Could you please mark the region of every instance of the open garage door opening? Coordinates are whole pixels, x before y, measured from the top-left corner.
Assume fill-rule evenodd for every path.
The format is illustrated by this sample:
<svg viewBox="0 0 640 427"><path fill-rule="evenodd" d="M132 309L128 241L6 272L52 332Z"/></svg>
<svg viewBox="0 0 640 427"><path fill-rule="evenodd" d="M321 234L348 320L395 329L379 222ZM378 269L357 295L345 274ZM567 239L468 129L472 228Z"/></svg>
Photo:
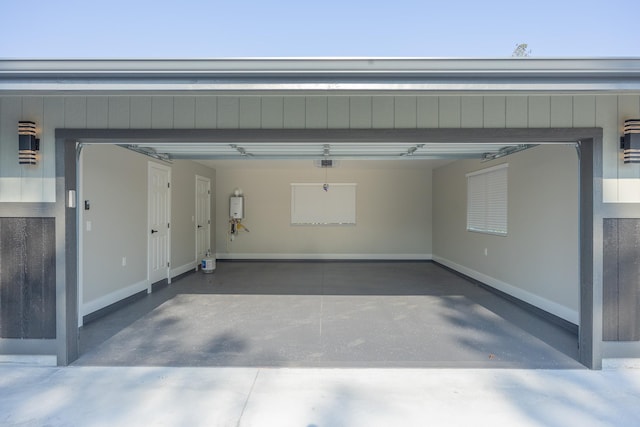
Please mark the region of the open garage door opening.
<svg viewBox="0 0 640 427"><path fill-rule="evenodd" d="M329 366L574 367L578 365L578 326L580 322L579 163L575 143L448 143L415 143L344 143L328 141L292 145L268 143L190 143L109 140L95 141L88 138L82 149L79 172L82 207L78 227L80 245L79 316L82 364L200 365L211 366ZM163 281L149 279L149 229L148 162L164 165L171 170L168 263ZM320 194L344 184L354 184L355 221L342 224L295 224L292 215L292 184L318 185ZM210 256L218 261L213 275L197 271L201 261L197 246L197 176L211 181ZM504 206L505 230L479 229L469 222L471 202L484 206L486 220L492 221L496 202ZM475 178L498 167L506 169L502 198L490 191L477 191ZM240 190L245 206L240 228L234 230L228 203ZM487 189L499 188L490 180Z"/></svg>

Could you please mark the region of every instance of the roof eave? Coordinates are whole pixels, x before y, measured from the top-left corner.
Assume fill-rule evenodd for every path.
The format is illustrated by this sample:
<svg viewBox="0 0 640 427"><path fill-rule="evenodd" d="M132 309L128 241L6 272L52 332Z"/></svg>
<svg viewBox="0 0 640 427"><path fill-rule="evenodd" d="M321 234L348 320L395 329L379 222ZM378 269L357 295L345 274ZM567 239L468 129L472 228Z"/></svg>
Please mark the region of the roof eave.
<svg viewBox="0 0 640 427"><path fill-rule="evenodd" d="M143 93L155 92L172 93L196 92L215 93L250 93L387 92L546 92L615 92L640 90L640 58L498 58L494 59L452 58L244 58L240 59L199 59L179 60L175 59L139 60L132 59L88 60L0 59L0 92L67 93L104 92Z"/></svg>

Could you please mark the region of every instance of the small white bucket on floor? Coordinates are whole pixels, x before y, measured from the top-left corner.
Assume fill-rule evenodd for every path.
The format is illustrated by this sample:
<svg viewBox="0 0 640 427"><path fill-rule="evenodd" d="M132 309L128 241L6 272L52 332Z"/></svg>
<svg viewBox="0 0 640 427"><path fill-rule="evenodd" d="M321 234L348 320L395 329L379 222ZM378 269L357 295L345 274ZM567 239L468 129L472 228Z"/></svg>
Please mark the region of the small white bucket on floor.
<svg viewBox="0 0 640 427"><path fill-rule="evenodd" d="M209 257L205 257L204 259L203 257L201 264L201 268L204 273L213 273L215 269L215 259Z"/></svg>

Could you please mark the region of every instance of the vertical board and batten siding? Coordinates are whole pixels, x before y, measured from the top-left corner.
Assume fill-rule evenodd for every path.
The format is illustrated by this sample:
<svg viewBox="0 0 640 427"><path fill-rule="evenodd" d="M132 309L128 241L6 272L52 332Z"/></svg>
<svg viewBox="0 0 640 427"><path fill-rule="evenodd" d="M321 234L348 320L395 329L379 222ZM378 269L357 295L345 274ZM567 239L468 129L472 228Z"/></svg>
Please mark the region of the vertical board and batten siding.
<svg viewBox="0 0 640 427"><path fill-rule="evenodd" d="M55 218L0 218L0 338L35 339L51 339L56 337L56 297L55 226Z"/></svg>
<svg viewBox="0 0 640 427"><path fill-rule="evenodd" d="M605 218L603 228L603 341L640 341L640 290L638 284L638 277L640 277L640 219L624 218Z"/></svg>
<svg viewBox="0 0 640 427"><path fill-rule="evenodd" d="M618 141L624 119L640 118L640 95L608 95L424 96L376 96L142 96L0 97L0 202L53 202L55 197L54 129L59 128L163 129L216 128L276 129L285 128L331 129L350 128L512 128L582 127L602 127L604 131L603 163L604 167L604 202L640 202L640 165L622 164ZM41 136L41 162L36 166L20 166L17 162L17 124L18 120L35 120Z"/></svg>

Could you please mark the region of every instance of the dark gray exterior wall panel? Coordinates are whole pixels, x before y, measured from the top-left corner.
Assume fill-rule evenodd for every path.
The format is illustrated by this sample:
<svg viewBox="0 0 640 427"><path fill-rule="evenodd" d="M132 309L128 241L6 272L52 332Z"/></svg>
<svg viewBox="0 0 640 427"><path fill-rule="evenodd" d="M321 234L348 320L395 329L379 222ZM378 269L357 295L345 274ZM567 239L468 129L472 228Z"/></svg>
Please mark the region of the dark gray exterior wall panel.
<svg viewBox="0 0 640 427"><path fill-rule="evenodd" d="M603 341L640 341L640 219L624 218L605 218L603 222L604 245L603 258Z"/></svg>
<svg viewBox="0 0 640 427"><path fill-rule="evenodd" d="M619 219L618 223L619 241L618 262L619 276L619 295L618 310L619 324L618 339L622 341L635 341L640 340L639 315L640 308L638 304L640 281L640 219Z"/></svg>
<svg viewBox="0 0 640 427"><path fill-rule="evenodd" d="M0 337L28 339L35 338L55 338L55 321L56 317L55 296L55 264L51 261L55 259L55 237L54 218L0 218Z"/></svg>
<svg viewBox="0 0 640 427"><path fill-rule="evenodd" d="M21 327L20 323L23 316L21 311L23 307L22 300L22 288L19 283L23 263L18 261L23 257L22 245L18 244L21 242L19 235L24 233L24 218L2 218L0 221L0 337L5 338L21 338Z"/></svg>
<svg viewBox="0 0 640 427"><path fill-rule="evenodd" d="M604 248L603 259L603 340L608 341L618 341L618 315L619 293L618 266L618 220L615 218L605 218L603 222L603 244Z"/></svg>
<svg viewBox="0 0 640 427"><path fill-rule="evenodd" d="M35 339L19 338L0 338L0 354L25 354L52 355L56 353L57 339L47 339L39 338ZM0 203L0 207L1 219L10 218L47 218L53 221L56 215L55 204L51 203ZM49 295L55 302L56 291L55 287L49 290ZM52 329L55 333L56 324L55 319L47 327ZM49 258L49 262L55 263L55 255ZM55 276L60 272L56 271L51 280L55 280ZM0 266L0 271L5 269Z"/></svg>

